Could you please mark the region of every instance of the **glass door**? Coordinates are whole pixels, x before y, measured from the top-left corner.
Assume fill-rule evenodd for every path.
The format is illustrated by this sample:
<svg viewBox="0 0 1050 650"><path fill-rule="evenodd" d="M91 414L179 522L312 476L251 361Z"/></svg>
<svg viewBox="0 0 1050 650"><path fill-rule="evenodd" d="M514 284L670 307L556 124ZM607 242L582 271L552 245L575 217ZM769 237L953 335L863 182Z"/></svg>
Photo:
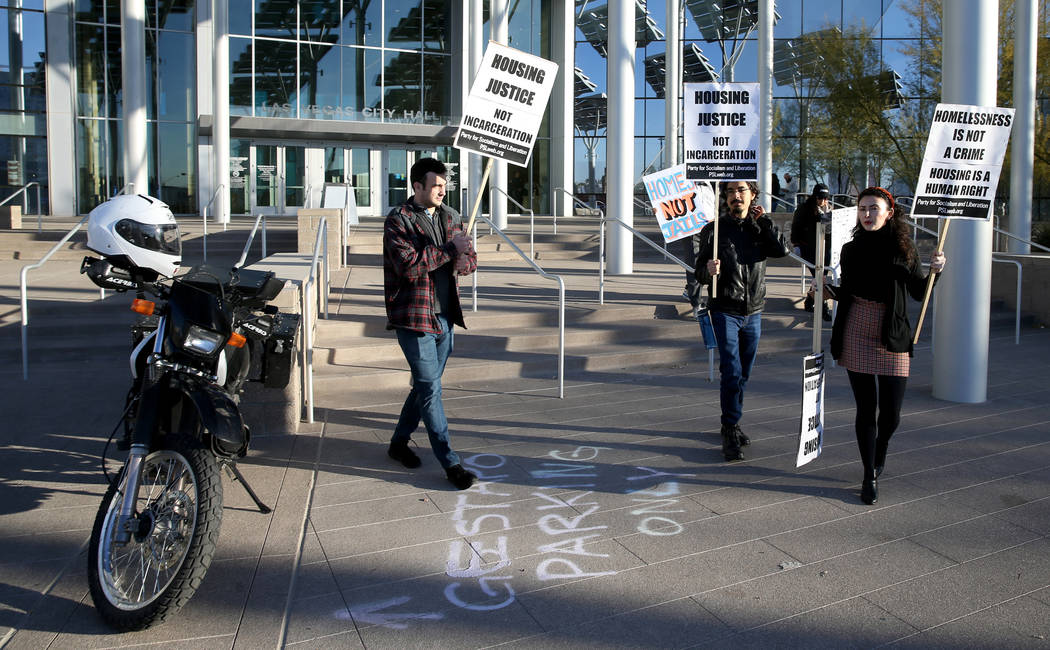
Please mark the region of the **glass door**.
<svg viewBox="0 0 1050 650"><path fill-rule="evenodd" d="M250 152L252 188L251 192L252 204L251 214L284 215L293 214L304 205L306 191L305 146L259 143L254 143Z"/></svg>

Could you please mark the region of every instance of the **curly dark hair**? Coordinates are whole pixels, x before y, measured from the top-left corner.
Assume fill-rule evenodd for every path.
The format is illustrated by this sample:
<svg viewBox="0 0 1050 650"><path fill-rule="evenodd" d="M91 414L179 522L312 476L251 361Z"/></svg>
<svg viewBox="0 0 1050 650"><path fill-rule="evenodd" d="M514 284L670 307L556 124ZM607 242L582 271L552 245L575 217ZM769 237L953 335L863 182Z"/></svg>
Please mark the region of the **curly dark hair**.
<svg viewBox="0 0 1050 650"><path fill-rule="evenodd" d="M426 185L426 177L429 172L433 172L438 176L447 176L447 168L444 163L433 158L421 158L414 163L410 170L410 183L414 186L415 183L419 183L425 187Z"/></svg>
<svg viewBox="0 0 1050 650"><path fill-rule="evenodd" d="M857 199L858 206L861 198L868 196L883 200L886 205L890 208L892 213L884 227L888 227L893 234L898 254L910 264L916 261L917 254L911 238L912 231L910 224L906 221L904 211L889 191L881 187L872 186L865 189L858 194ZM863 229L859 221L852 231L853 236Z"/></svg>

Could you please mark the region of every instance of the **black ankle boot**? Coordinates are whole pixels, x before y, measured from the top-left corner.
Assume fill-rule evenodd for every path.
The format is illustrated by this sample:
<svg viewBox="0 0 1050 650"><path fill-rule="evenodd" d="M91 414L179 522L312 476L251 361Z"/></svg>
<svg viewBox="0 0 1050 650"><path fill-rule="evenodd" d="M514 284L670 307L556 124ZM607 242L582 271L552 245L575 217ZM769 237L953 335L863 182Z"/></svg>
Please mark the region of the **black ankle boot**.
<svg viewBox="0 0 1050 650"><path fill-rule="evenodd" d="M722 425L721 431L722 441L722 449L724 457L727 462L744 461L744 455L740 447L740 442L735 429L734 425Z"/></svg>
<svg viewBox="0 0 1050 650"><path fill-rule="evenodd" d="M809 294L806 298L804 303L804 307L805 311L809 312L813 312L814 308L814 298L813 294Z"/></svg>
<svg viewBox="0 0 1050 650"><path fill-rule="evenodd" d="M877 481L874 477L870 479L866 479L862 482L861 499L866 505L872 505L876 503L878 499L878 494Z"/></svg>

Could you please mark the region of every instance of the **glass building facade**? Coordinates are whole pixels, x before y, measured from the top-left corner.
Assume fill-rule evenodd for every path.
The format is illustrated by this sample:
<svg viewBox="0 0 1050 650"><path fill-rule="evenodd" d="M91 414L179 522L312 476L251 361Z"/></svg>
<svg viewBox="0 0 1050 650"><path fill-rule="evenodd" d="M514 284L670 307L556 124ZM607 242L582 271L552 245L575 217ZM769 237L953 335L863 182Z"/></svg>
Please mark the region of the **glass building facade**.
<svg viewBox="0 0 1050 650"><path fill-rule="evenodd" d="M464 99L469 30L463 18L467 3L448 0L228 0L231 213L288 213L319 200L325 183L349 183L363 215L382 214L408 192L407 170L419 155L440 155L459 173L460 153L450 146ZM45 212L84 213L123 188L120 0L53 0L45 13L43 0L0 0L0 20L6 20L6 45L0 53L0 148L7 173L0 177L0 200L32 180L41 184ZM146 0L148 188L180 214L198 214L211 200L212 51L211 0ZM509 2L509 46L557 61L559 48L574 58L576 111L567 121L552 118L558 108L549 108L527 168L508 166L507 194L538 213L553 211L558 165L568 165L576 194L592 200L602 198L606 150L601 97L608 90L603 28L608 3L586 0L517 0ZM781 0L776 3L775 52L826 31L863 36L874 55L869 68L901 74L903 105L921 111L937 102L940 87L923 86L929 71L940 67L921 18L940 7L929 0ZM898 180L870 154L841 156L835 168L808 138L813 131L808 105L826 91L805 77L774 75L774 171L802 177L801 192L819 180L846 194L865 177L891 184ZM666 160L662 68L667 22L665 1L639 2L635 80L635 178L662 166ZM757 30L740 29L734 38L710 38L711 13L758 3L682 0L681 20L686 69L689 75L742 82L757 81ZM1041 0L1040 48L1050 37L1045 22L1048 0ZM557 13L567 6L576 28L558 28ZM488 0L484 0L482 44L489 39ZM574 156L556 142L567 137L574 141Z"/></svg>

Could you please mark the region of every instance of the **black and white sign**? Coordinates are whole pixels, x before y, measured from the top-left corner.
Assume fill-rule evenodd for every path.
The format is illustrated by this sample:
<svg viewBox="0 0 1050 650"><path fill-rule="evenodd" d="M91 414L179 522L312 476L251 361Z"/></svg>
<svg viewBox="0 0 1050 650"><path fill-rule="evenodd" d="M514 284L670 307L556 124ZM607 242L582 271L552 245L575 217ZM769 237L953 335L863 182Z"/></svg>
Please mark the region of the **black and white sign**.
<svg viewBox="0 0 1050 650"><path fill-rule="evenodd" d="M759 123L759 83L686 83L684 87L684 135L686 176L692 180L726 181L731 180L758 181Z"/></svg>
<svg viewBox="0 0 1050 650"><path fill-rule="evenodd" d="M818 353L803 358L803 394L798 453L795 467L800 467L818 457L821 453L823 436L824 354Z"/></svg>
<svg viewBox="0 0 1050 650"><path fill-rule="evenodd" d="M945 104L938 104L935 111L918 181L911 216L933 216L944 218L990 219L999 178L1010 134L1014 109L1008 108Z"/></svg>
<svg viewBox="0 0 1050 650"><path fill-rule="evenodd" d="M558 68L556 63L490 41L466 102L463 118L455 139L454 146L521 166L527 166L551 91L556 79Z"/></svg>
<svg viewBox="0 0 1050 650"><path fill-rule="evenodd" d="M831 220L830 226L831 230L831 247L829 253L828 271L832 273L837 278L841 271L840 266L841 250L844 244L852 239L852 232L857 224L857 209L851 207L834 209L830 212Z"/></svg>

